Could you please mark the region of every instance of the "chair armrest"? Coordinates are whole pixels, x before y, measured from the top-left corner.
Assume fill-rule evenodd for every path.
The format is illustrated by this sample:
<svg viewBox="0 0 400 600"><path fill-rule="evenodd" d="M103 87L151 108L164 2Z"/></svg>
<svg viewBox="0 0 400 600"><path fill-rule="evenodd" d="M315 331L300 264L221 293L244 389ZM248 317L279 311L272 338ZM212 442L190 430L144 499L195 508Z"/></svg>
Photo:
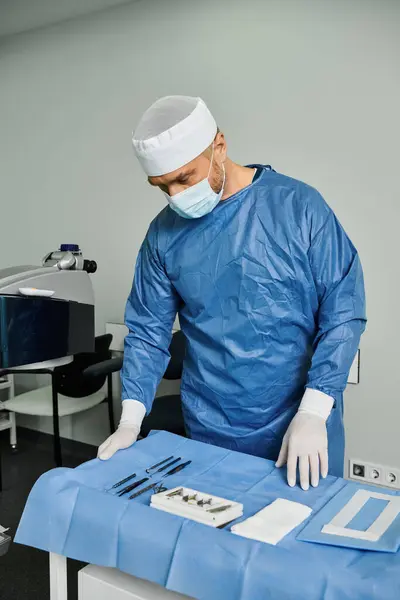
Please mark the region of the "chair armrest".
<svg viewBox="0 0 400 600"><path fill-rule="evenodd" d="M83 375L89 377L94 377L108 375L115 372L121 370L123 363L123 357L117 357L111 359L100 362L90 366L83 371Z"/></svg>

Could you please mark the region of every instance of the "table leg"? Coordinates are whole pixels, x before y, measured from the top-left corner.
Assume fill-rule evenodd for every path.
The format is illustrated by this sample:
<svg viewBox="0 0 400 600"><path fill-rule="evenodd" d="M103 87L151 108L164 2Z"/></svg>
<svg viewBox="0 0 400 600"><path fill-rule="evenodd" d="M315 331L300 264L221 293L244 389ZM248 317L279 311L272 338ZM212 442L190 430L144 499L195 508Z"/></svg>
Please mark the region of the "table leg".
<svg viewBox="0 0 400 600"><path fill-rule="evenodd" d="M50 600L67 600L68 595L67 586L67 561L66 557L51 552L49 556L50 562Z"/></svg>

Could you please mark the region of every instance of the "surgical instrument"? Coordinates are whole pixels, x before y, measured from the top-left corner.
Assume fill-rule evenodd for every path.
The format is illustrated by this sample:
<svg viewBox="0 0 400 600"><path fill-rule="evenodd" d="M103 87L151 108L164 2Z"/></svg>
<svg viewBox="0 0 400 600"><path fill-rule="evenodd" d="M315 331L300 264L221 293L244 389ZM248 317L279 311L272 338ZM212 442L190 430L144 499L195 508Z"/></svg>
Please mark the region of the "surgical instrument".
<svg viewBox="0 0 400 600"><path fill-rule="evenodd" d="M180 488L168 494L167 495L168 498L175 496L182 496L183 490L183 488Z"/></svg>
<svg viewBox="0 0 400 600"><path fill-rule="evenodd" d="M201 507L202 507L208 504L210 505L212 504L212 500L211 496L208 500L202 499L198 501L197 500L197 505Z"/></svg>
<svg viewBox="0 0 400 600"><path fill-rule="evenodd" d="M230 505L225 505L213 508L207 510L207 512L212 513L217 513L222 512L232 507L231 503Z"/></svg>
<svg viewBox="0 0 400 600"><path fill-rule="evenodd" d="M194 493L196 494L190 495L189 494L185 496L184 495L182 499L183 501L188 503L189 501L196 500L197 494L198 493Z"/></svg>
<svg viewBox="0 0 400 600"><path fill-rule="evenodd" d="M142 484L150 479L149 477L146 477L124 488L118 492L118 496L120 496L120 497L131 491Z"/></svg>
<svg viewBox="0 0 400 600"><path fill-rule="evenodd" d="M146 469L146 473L148 473L148 474L153 470L170 460L174 458L173 454L172 456L169 457Z"/></svg>
<svg viewBox="0 0 400 600"><path fill-rule="evenodd" d="M183 469L193 461L190 460L186 462L179 465L173 469L164 474L159 481L154 483L131 495L128 499L133 499L146 492L152 489L158 488L159 492L162 490L162 481L167 477L177 473Z"/></svg>
<svg viewBox="0 0 400 600"><path fill-rule="evenodd" d="M134 473L129 476L113 485L109 490L115 489L116 488L126 483L135 477L136 477L136 473Z"/></svg>
<svg viewBox="0 0 400 600"><path fill-rule="evenodd" d="M121 496L131 491L143 483L149 480L152 476L149 472L149 476L142 479L126 487L119 491L118 495ZM169 467L170 467L181 459L180 457L176 459L175 459L164 466L158 469L155 473L157 473L161 472ZM145 471L148 472L148 470Z"/></svg>
<svg viewBox="0 0 400 600"><path fill-rule="evenodd" d="M155 474L156 474L165 470L175 464L181 460L181 457L178 457L157 470L154 474ZM153 474L150 474L150 478L153 475Z"/></svg>

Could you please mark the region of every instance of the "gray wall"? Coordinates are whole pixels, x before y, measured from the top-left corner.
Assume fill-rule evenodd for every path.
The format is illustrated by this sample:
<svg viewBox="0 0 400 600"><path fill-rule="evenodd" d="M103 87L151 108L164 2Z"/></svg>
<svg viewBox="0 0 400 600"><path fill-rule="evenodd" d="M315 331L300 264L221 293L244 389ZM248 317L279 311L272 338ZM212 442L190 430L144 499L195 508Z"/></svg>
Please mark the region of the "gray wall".
<svg viewBox="0 0 400 600"><path fill-rule="evenodd" d="M369 329L362 342L361 383L346 392L346 419L348 455L400 467L400 453L398 441L400 371L397 365L399 274L398 230L400 214L398 192L400 77L399 2L358 0L273 0L223 1L147 0L5 40L0 44L0 169L0 193L3 225L0 238L0 266L35 261L63 241L79 242L88 256L99 261L99 271L93 278L97 300L97 324L100 332L106 320L120 321L131 280L135 258L150 219L163 207L163 195L149 188L130 148L130 131L144 109L159 96L176 93L201 95L209 104L227 137L231 157L238 161L271 163L276 169L315 185L332 205L360 252L365 270L368 299ZM86 419L83 429L100 441L106 430L98 428L95 419Z"/></svg>

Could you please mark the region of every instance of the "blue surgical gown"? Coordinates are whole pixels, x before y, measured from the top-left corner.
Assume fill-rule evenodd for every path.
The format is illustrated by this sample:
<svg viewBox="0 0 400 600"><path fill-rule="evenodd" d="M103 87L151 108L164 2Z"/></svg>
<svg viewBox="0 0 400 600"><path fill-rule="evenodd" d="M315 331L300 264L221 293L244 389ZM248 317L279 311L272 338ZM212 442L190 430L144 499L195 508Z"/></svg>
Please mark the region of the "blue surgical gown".
<svg viewBox="0 0 400 600"><path fill-rule="evenodd" d="M188 435L194 439L275 460L278 455L283 436L298 407L306 386L334 397L334 407L327 423L331 474L342 475L344 452L343 395L349 371L365 326L365 306L363 276L358 254L330 208L316 189L263 166L261 175L250 185L221 203L207 216L194 220L183 219L167 207L153 221L139 253L133 285L126 309L127 336L122 374L122 398L140 400L150 412L158 383L167 368L172 326L177 313L187 342L181 391L184 419Z"/></svg>

